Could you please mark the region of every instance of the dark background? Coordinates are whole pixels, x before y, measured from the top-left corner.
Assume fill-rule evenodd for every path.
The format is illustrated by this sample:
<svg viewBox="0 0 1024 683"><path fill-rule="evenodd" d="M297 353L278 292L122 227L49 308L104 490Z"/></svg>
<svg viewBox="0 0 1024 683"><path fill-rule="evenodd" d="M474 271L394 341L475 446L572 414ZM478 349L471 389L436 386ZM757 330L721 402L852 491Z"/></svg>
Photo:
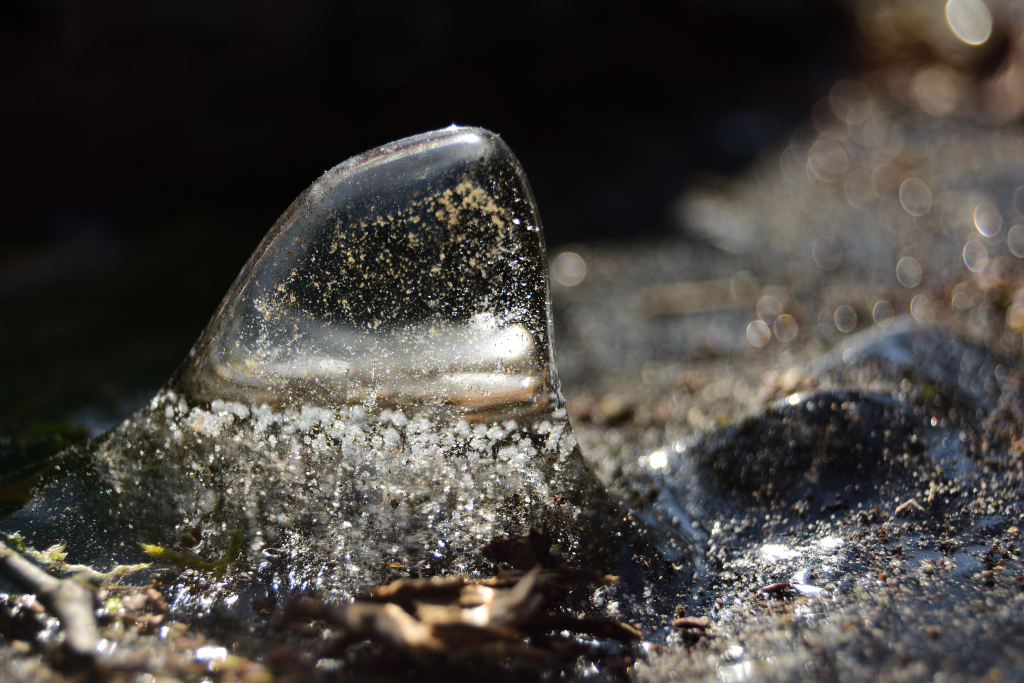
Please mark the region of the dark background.
<svg viewBox="0 0 1024 683"><path fill-rule="evenodd" d="M521 159L534 186L550 245L596 240L660 239L674 231L670 206L688 184L709 174L733 174L790 133L837 78L856 72L862 60L853 20L838 0L700 0L635 3L622 1L479 3L445 1L344 3L340 2L56 0L13 0L0 6L0 260L0 423L19 424L46 419L106 420L124 413L158 387L184 355L253 248L289 202L324 170L359 152L403 136L455 123L482 126L501 133Z"/></svg>

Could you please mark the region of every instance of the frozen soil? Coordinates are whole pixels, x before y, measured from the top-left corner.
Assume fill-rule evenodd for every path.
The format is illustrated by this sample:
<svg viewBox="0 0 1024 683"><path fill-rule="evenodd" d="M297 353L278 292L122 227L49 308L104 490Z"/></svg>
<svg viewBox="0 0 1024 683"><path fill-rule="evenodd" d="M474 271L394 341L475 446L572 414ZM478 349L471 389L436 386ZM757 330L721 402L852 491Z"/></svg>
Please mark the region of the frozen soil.
<svg viewBox="0 0 1024 683"><path fill-rule="evenodd" d="M1006 247L1007 230L1021 219L1012 198L1021 177L1020 163L1002 151L1019 149L1020 136L912 118L899 120L905 143L892 162L879 163L852 127L835 137L850 163L844 183L788 176L771 162L738 183L695 193L681 203L691 231L721 248L666 243L621 250L582 245L576 249L589 266L582 285L554 287L560 368L578 439L597 475L644 518L676 528L692 542L698 577L666 620L635 673L642 680L1005 680L1024 676L1024 570L1021 566L1022 465L1021 338L1016 313L1024 269ZM908 178L920 178L933 189L930 211L913 217L897 193ZM1006 224L998 236L979 235L969 210L990 197ZM982 268L964 261L965 243L982 242L990 258ZM899 277L897 263L910 255L925 273L917 282ZM842 248L841 266L817 257L824 237ZM872 191L857 195L857 173L875 178ZM876 173L889 163L899 166L887 188ZM767 320L768 340L743 330ZM772 323L783 310L800 332ZM856 324L840 320L839 306L854 310ZM766 296L782 306L765 316Z"/></svg>
<svg viewBox="0 0 1024 683"><path fill-rule="evenodd" d="M1024 431L1020 353L1024 305L1024 267L1005 240L1020 216L1014 196L1023 176L1020 135L882 112L884 125L898 125L902 142L897 151L877 148L862 127L839 124L797 140L788 151L796 160L823 139L842 149L845 167L838 177L788 176L775 155L740 181L694 193L680 203L689 233L662 244L572 246L588 267L579 285L553 285L556 345L562 384L577 441L597 477L658 534L683 536L690 544L695 580L634 649L634 659L548 671L550 678L631 676L643 680L1005 680L1024 676L1024 570L1020 565ZM104 678L147 681L139 675L197 680L267 680L275 676L343 678L360 675L341 659L315 660L314 641L272 631L257 632L224 610L198 626L117 618L107 624ZM11 596L0 662L13 680L68 680L81 674L61 672L45 636L40 646L18 636L32 604ZM930 209L916 216L899 197L903 181L914 178L930 187ZM1001 228L989 237L977 232L975 213L984 202L1000 214ZM970 242L985 248L986 263L963 258ZM913 257L922 272L909 279L897 263ZM36 614L34 623L55 634L53 618ZM402 659L405 675L424 678L422 670ZM841 263L820 255L838 244ZM139 614L156 613L154 604L139 602Z"/></svg>

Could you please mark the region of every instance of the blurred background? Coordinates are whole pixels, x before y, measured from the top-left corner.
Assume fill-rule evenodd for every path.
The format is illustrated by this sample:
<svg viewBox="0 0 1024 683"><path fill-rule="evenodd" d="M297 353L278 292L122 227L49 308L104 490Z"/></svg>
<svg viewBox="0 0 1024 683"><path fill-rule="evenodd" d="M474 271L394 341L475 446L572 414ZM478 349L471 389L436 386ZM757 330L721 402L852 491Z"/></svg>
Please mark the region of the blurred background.
<svg viewBox="0 0 1024 683"><path fill-rule="evenodd" d="M833 0L526 1L507 5L439 0L363 2L232 0L219 1L9 0L0 5L0 123L7 132L0 146L0 355L0 433L55 419L98 430L145 401L178 365L254 247L290 201L326 169L357 153L394 139L454 123L483 126L500 133L519 156L534 186L550 245L690 239L674 208L689 187L726 180L766 152L777 154L837 80L871 73L898 98L922 64L952 63L956 74L982 78L1005 63L1012 40L997 31L984 50L965 57L932 40L921 17L942 14L943 2L855 3ZM949 93L943 74L929 92Z"/></svg>

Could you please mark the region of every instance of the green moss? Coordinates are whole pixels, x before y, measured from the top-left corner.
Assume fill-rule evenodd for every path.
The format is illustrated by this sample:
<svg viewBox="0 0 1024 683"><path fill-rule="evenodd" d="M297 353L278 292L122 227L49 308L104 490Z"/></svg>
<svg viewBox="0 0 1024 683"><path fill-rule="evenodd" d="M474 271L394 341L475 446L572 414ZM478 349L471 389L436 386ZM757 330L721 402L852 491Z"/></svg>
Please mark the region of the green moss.
<svg viewBox="0 0 1024 683"><path fill-rule="evenodd" d="M56 544L42 551L37 550L25 544L23 537L17 532L10 534L0 532L0 540L15 551L40 564L50 571L58 575L77 575L89 581L96 583L102 583L131 572L147 568L150 564L117 565L108 572L101 572L87 565L69 564L65 562L67 555L65 543Z"/></svg>
<svg viewBox="0 0 1024 683"><path fill-rule="evenodd" d="M213 573L217 579L222 578L227 569L239 556L243 539L241 530L232 530L228 547L222 556L216 561L208 561L191 552L174 550L157 545L142 543L141 547L146 554L155 559L171 563L181 568L192 569L206 573Z"/></svg>

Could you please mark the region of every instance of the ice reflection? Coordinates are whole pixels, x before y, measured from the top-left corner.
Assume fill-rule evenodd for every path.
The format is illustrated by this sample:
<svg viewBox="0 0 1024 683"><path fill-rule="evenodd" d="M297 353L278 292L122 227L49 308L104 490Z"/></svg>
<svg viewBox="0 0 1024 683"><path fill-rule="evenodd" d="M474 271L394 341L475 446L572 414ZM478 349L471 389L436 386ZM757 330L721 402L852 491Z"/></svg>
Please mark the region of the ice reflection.
<svg viewBox="0 0 1024 683"><path fill-rule="evenodd" d="M808 596L824 595L828 592L820 587L816 586L809 582L809 575L812 573L807 568L799 571L791 577L788 582L792 590L803 595Z"/></svg>
<svg viewBox="0 0 1024 683"><path fill-rule="evenodd" d="M797 558L801 556L800 552L785 545L774 543L767 543L762 546L760 550L760 555L765 559L769 561L789 560Z"/></svg>
<svg viewBox="0 0 1024 683"><path fill-rule="evenodd" d="M526 189L497 186L472 165L484 158L500 173L514 174L490 139L473 129L453 129L397 143L337 167L316 183L271 232L239 278L181 375L181 385L195 399L225 398L325 405L364 402L422 402L473 410L543 403L551 392L543 296L525 296L543 277L537 266L543 246L539 240L522 238L539 230ZM439 167L451 172L446 178L438 174Z"/></svg>
<svg viewBox="0 0 1024 683"><path fill-rule="evenodd" d="M257 398L289 386L292 392L304 391L350 403L371 401L404 402L440 402L473 410L510 403L531 403L539 398L537 391L543 391L544 375L532 334L523 324L500 324L492 313L474 314L466 323L448 326L430 323L405 325L398 334L320 322L307 315L275 315L274 324L288 331L289 338L281 347L266 346L267 333L254 340L245 340L246 351L252 343L253 354L244 358L217 356L214 371L232 387L223 394Z"/></svg>
<svg viewBox="0 0 1024 683"><path fill-rule="evenodd" d="M724 683L741 683L750 679L754 672L753 663L749 661L724 664L718 669L718 679ZM737 658L741 657L743 653L743 647L736 645L730 647L730 656Z"/></svg>
<svg viewBox="0 0 1024 683"><path fill-rule="evenodd" d="M825 550L834 550L845 544L844 539L834 536L827 536L818 540L818 546Z"/></svg>

